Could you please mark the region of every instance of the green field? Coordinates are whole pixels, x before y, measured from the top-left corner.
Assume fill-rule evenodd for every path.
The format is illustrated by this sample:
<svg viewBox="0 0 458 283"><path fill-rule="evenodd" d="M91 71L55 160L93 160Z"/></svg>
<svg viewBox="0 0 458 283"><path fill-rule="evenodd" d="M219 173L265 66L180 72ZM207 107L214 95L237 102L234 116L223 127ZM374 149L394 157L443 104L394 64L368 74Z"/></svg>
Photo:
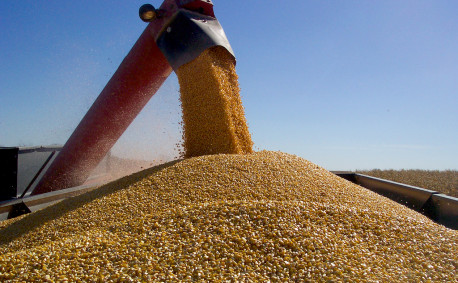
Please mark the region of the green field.
<svg viewBox="0 0 458 283"><path fill-rule="evenodd" d="M433 170L385 170L373 169L375 170L363 171L355 171L358 173L406 184L423 188L440 192L444 194L458 198L458 171L454 170L447 170L443 171Z"/></svg>

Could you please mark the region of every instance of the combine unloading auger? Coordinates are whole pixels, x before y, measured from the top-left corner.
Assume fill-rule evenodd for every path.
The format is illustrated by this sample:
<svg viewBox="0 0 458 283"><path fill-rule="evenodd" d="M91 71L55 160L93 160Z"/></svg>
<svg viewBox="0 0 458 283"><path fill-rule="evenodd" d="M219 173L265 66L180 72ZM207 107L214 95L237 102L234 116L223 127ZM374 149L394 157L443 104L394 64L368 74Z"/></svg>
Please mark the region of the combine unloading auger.
<svg viewBox="0 0 458 283"><path fill-rule="evenodd" d="M222 46L234 54L224 32L213 12L213 3L209 0L165 0L159 9L155 9L152 5L146 4L141 7L139 13L142 20L150 23L144 31L123 61L66 143L63 148L32 193L34 195L76 186L83 184L91 172L104 157L151 98L157 91L172 71L196 58L205 50L213 46Z"/></svg>

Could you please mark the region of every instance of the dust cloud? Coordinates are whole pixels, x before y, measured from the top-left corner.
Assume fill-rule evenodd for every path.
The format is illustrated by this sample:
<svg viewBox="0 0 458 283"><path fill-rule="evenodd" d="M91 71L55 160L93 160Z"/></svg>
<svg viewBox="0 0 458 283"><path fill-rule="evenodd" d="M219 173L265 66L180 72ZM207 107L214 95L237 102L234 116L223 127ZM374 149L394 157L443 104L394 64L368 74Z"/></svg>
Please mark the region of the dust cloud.
<svg viewBox="0 0 458 283"><path fill-rule="evenodd" d="M105 183L159 164L179 159L183 151L182 146L183 142L182 135L182 120L181 107L179 99L179 88L176 76L173 72L159 90L152 98L116 143L107 155L93 171L85 184L99 183Z"/></svg>

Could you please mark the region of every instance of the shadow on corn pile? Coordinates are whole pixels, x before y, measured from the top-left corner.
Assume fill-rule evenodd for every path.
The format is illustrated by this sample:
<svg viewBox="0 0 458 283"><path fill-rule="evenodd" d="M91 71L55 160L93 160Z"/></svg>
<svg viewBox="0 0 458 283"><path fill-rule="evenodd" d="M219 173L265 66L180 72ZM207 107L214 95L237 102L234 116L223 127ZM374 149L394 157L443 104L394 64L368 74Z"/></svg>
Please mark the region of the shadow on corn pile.
<svg viewBox="0 0 458 283"><path fill-rule="evenodd" d="M152 167L124 177L104 185L87 193L71 198L63 200L56 204L35 212L35 213L25 215L17 220L18 219L12 219L12 223L8 226L2 229L0 228L0 245L8 244L10 242L28 232L44 225L49 221L54 220L73 210L77 209L97 199L114 193L120 190L127 189L132 182L132 180L139 180L147 177L168 167L172 166L182 160L176 160Z"/></svg>

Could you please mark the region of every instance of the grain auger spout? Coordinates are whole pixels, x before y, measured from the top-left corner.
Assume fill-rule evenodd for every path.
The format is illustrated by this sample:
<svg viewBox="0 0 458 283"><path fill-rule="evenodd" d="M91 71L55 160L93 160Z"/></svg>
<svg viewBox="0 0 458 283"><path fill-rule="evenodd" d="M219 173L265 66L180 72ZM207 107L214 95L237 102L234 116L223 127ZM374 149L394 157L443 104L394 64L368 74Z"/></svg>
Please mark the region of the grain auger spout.
<svg viewBox="0 0 458 283"><path fill-rule="evenodd" d="M215 17L212 2L208 0L165 0L158 9L148 4L142 6L139 12L141 19L149 23L144 31L86 114L31 194L35 195L76 186L83 184L87 179L92 170L96 167L163 83L172 71L193 60L205 50L214 46L223 46L233 57L233 51L220 24Z"/></svg>
<svg viewBox="0 0 458 283"><path fill-rule="evenodd" d="M146 22L158 23L162 30L153 32L154 37L158 46L174 70L198 57L204 50L214 46L221 46L225 48L234 56L233 51L226 36L222 27L214 15L213 6L212 1L186 1L165 1L160 8L156 10L151 4L145 4L140 8L139 13L141 19Z"/></svg>

